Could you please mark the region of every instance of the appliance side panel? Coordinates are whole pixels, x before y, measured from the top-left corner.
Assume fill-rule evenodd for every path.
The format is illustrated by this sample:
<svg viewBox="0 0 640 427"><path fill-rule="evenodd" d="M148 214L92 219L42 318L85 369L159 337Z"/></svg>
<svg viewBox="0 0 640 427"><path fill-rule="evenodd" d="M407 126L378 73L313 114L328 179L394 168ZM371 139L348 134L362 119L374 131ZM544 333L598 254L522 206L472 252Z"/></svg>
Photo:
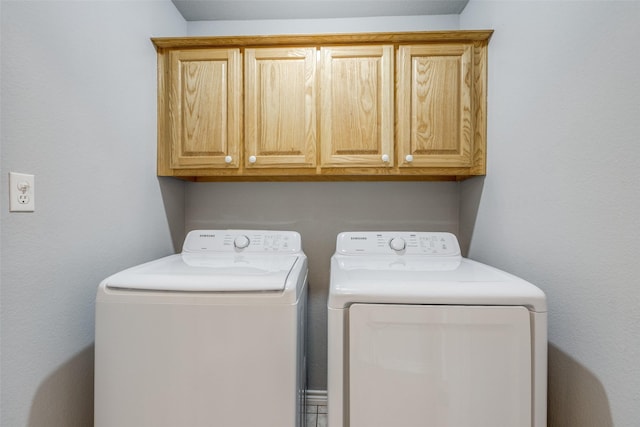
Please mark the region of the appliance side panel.
<svg viewBox="0 0 640 427"><path fill-rule="evenodd" d="M532 426L537 427L547 427L547 408L548 354L548 326L547 313L541 313L533 312L530 314L531 320L533 347L532 352L533 362L533 371L532 375L533 387L533 419Z"/></svg>
<svg viewBox="0 0 640 427"><path fill-rule="evenodd" d="M348 425L345 419L346 412L344 407L349 403L345 401L347 396L345 388L345 380L346 376L344 359L346 358L345 333L346 326L345 321L347 310L328 307L328 376L327 380L328 406L328 423L329 427L345 427Z"/></svg>

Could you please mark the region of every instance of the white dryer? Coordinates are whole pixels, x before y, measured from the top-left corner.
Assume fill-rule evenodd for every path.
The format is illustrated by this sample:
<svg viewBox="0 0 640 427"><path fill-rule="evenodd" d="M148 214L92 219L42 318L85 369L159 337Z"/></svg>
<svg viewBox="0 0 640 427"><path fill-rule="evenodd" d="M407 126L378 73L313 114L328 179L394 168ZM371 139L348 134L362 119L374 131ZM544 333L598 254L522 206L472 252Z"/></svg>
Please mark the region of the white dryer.
<svg viewBox="0 0 640 427"><path fill-rule="evenodd" d="M329 427L546 427L547 346L547 319L545 294L535 286L510 274L462 257L456 237L448 233L400 232L349 232L338 235L336 251L331 261L331 277L328 305L328 397Z"/></svg>
<svg viewBox="0 0 640 427"><path fill-rule="evenodd" d="M182 252L123 271L105 279L98 288L96 304L95 383L95 427L241 427L267 425L282 427L300 427L304 425L304 393L306 386L305 331L307 283L307 259L302 250L300 236L297 232L233 230L195 230L187 235Z"/></svg>

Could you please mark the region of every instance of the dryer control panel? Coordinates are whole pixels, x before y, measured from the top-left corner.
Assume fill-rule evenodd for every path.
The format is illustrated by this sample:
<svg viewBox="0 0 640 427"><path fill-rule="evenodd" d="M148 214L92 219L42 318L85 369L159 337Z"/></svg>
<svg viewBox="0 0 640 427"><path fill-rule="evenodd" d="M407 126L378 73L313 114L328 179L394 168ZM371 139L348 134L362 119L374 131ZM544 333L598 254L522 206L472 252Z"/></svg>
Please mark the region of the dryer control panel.
<svg viewBox="0 0 640 427"><path fill-rule="evenodd" d="M418 255L440 257L450 257L461 256L460 248L456 236L446 232L345 232L338 235L336 253L346 255L395 255Z"/></svg>
<svg viewBox="0 0 640 427"><path fill-rule="evenodd" d="M183 246L183 253L231 252L276 253L296 253L301 252L301 238L298 232L292 231L246 230L195 230L188 233Z"/></svg>

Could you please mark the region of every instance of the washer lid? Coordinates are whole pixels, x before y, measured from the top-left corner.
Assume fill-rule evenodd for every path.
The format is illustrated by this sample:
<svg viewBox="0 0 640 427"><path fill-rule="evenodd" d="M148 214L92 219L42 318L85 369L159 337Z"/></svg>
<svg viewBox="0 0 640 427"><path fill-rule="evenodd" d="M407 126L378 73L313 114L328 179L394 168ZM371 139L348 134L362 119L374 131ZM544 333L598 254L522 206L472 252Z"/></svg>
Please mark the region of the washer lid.
<svg viewBox="0 0 640 427"><path fill-rule="evenodd" d="M110 277L105 280L106 286L110 288L169 291L231 292L280 291L284 290L288 276L298 259L296 255L268 255L262 256L254 254L250 256L234 254L216 254L184 253L166 257L125 270Z"/></svg>

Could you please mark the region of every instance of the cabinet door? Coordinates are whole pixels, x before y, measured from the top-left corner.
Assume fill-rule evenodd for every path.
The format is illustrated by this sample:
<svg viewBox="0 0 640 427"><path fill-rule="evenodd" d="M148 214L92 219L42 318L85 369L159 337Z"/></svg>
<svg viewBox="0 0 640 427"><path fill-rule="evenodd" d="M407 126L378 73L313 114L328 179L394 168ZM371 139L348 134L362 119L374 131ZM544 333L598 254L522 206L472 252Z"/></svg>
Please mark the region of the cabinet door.
<svg viewBox="0 0 640 427"><path fill-rule="evenodd" d="M398 85L397 126L399 167L471 167L473 145L472 96L472 56L473 48L471 44L443 44L441 45L418 45L400 46L398 52Z"/></svg>
<svg viewBox="0 0 640 427"><path fill-rule="evenodd" d="M393 45L384 46L334 47L322 47L321 52L322 65L321 90L321 167L375 167L394 166L393 135Z"/></svg>
<svg viewBox="0 0 640 427"><path fill-rule="evenodd" d="M171 151L171 168L219 167L237 168L239 164L238 158L241 141L242 67L239 49L201 49L199 50L179 50L170 52L170 76L169 111Z"/></svg>
<svg viewBox="0 0 640 427"><path fill-rule="evenodd" d="M245 49L245 166L249 168L272 167L316 167L316 48L263 48L263 49Z"/></svg>

